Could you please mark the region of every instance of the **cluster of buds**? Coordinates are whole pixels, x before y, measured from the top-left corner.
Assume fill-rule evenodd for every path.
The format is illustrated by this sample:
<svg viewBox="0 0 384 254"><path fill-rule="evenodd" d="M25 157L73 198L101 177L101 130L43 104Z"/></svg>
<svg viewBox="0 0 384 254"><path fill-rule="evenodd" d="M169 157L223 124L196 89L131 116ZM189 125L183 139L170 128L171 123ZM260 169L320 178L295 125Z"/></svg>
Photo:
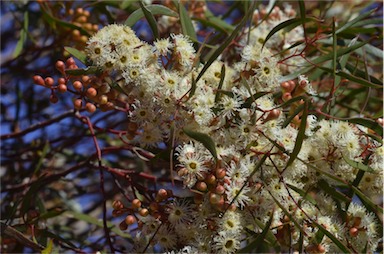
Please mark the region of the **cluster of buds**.
<svg viewBox="0 0 384 254"><path fill-rule="evenodd" d="M73 24L83 29L89 33L92 34L98 31L98 29L99 29L97 24L93 24L89 22L90 14L91 13L87 10L82 9L84 8L78 8L74 9L70 9L69 8L68 13L71 18L72 24ZM88 39L88 36L84 35L82 35L80 31L77 29L73 30L71 30L72 40L76 42L81 42L84 46Z"/></svg>
<svg viewBox="0 0 384 254"><path fill-rule="evenodd" d="M122 230L127 230L128 226L137 223L140 228L145 223L140 220L138 216L144 217L151 216L162 221L166 221L168 217L167 210L167 205L170 198L173 198L173 191L164 189L160 189L154 193L154 200L144 203L136 198L132 200L128 206L126 206L119 200L115 200L112 204L113 209L112 214L115 218L116 217L127 214L124 219L120 222L119 227Z"/></svg>
<svg viewBox="0 0 384 254"><path fill-rule="evenodd" d="M111 89L106 79L95 76L81 75L80 76L74 75L70 75L65 72L68 70L75 70L79 68L72 57L66 60L66 62L61 61L57 61L55 67L61 73L62 77L58 78L56 83L53 77L46 77L45 79L39 75L36 75L32 78L35 84L51 89L50 103L57 103L59 99L56 93L57 90L60 93L64 93L68 91L77 96L73 101L74 107L77 110L81 110L84 108L87 112L92 113L96 111L97 106L103 111L113 110L114 104L112 101L116 100L118 94L115 90Z"/></svg>

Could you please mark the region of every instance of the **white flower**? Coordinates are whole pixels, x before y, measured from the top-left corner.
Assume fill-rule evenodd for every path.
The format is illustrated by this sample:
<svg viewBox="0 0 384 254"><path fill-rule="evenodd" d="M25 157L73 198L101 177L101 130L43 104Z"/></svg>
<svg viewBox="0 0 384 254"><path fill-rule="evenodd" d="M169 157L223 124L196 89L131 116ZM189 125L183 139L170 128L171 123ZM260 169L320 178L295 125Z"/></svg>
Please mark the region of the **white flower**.
<svg viewBox="0 0 384 254"><path fill-rule="evenodd" d="M205 163L210 160L207 156L206 149L198 144L197 145L191 144L186 144L176 149L176 154L178 154L178 161L180 162L178 166L182 167L181 171L183 172L181 176L185 185L190 189L196 182L198 177L203 177L202 173L207 171L208 169ZM198 149L195 148L198 147Z"/></svg>
<svg viewBox="0 0 384 254"><path fill-rule="evenodd" d="M226 253L224 254L235 253L240 247L240 243L239 236L236 234L227 233L223 232L219 232L219 235L215 236L214 239L214 248L216 251L216 253Z"/></svg>
<svg viewBox="0 0 384 254"><path fill-rule="evenodd" d="M222 109L223 110L219 113L224 117L227 118L231 118L235 113L236 111L240 110L240 105L241 107L242 102L239 96L234 95L233 97L227 96L222 96L220 101L220 105Z"/></svg>
<svg viewBox="0 0 384 254"><path fill-rule="evenodd" d="M154 51L157 56L167 56L167 55L173 47L174 46L169 40L169 38L165 38L167 39L159 39L154 42Z"/></svg>
<svg viewBox="0 0 384 254"><path fill-rule="evenodd" d="M241 184L235 181L231 181L229 184L225 183L224 186L226 190L225 193L229 202L234 202L232 203L239 207L243 207L250 201L250 197L249 199L248 194L250 191L250 187L246 185L245 186L242 190L240 189L244 186Z"/></svg>
<svg viewBox="0 0 384 254"><path fill-rule="evenodd" d="M168 219L171 224L177 229L180 225L180 224L184 224L191 220L192 207L184 200L184 201L175 200L174 202L168 205L168 210L167 208L168 214Z"/></svg>
<svg viewBox="0 0 384 254"><path fill-rule="evenodd" d="M161 225L159 230L155 236L155 240L159 243L158 244L166 250L174 249L175 248L177 244L177 240L175 232L169 228L165 225Z"/></svg>

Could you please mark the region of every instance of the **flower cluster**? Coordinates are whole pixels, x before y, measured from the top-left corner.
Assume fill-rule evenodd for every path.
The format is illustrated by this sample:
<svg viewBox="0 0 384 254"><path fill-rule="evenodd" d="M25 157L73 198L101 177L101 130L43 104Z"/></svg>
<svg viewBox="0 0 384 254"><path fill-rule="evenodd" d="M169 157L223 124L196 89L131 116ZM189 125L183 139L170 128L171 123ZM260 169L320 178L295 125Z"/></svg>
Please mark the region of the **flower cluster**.
<svg viewBox="0 0 384 254"><path fill-rule="evenodd" d="M132 109L129 116L131 121L137 123L136 128L129 136L130 140L145 147L154 147L171 138L176 147L178 179L194 193L194 200L180 199L166 191L156 195L157 202L149 208L149 214L137 215L141 226L136 238L134 250L139 251L144 242L152 247L158 244L166 250L181 249L180 254L185 251L194 253L211 252L232 253L239 249L248 231L261 232L262 226L272 219L270 228L275 235L290 234L291 244L282 239L283 246L294 246L301 241L307 252L338 252L338 247L326 235L318 240L319 224L346 245L353 245L358 252L365 248L374 251L378 243L378 238L375 217L361 206L354 204L344 207L337 207L335 201L326 194L321 186L327 183L343 188L342 181L353 182L358 171L347 161L362 163L367 153L373 154L367 164L373 169L365 174L358 187L368 195L380 192L382 184L382 175L378 166L383 159L382 149L379 143L366 136L368 129L343 121L319 120L313 115L297 115L291 124L284 124L287 118L273 96L280 87L290 95L284 102L297 95L289 93L300 88L307 97L316 93L305 76L300 76L297 81L278 83L281 76L277 60L268 49L261 50L261 42L251 43L243 48L241 61L231 66L217 59L196 83L193 97L190 92L195 78L204 66L198 64L194 47L186 36L173 34L168 38L158 40L151 45L139 40L130 28L120 25L110 25L101 30L89 40L87 50L89 59L97 66L121 83ZM202 144L191 139L182 132L183 127L209 135L216 145L216 157ZM290 156L296 148L302 120L306 122L305 137L295 160L289 163ZM335 214L336 209L342 209L349 217L347 225ZM307 199L298 189L319 193L312 199ZM292 229L294 221L304 230L300 241L300 232ZM298 100L296 107L307 106L304 100Z"/></svg>
<svg viewBox="0 0 384 254"><path fill-rule="evenodd" d="M309 112L311 97L317 94L306 76L300 74L296 79L282 82L282 74L291 72L300 59L292 58L280 63L286 55L275 55L284 48L287 55L292 54L288 48L303 37L302 27L285 34L279 33L263 46L265 37L274 26L297 15L288 4L284 10L275 7L267 21L250 28L249 33L240 38L240 61L232 64L217 59L206 69L200 62L192 42L184 34L171 34L168 38L156 39L152 45L139 39L130 27L115 24L106 26L89 39L86 50L89 63L101 73L97 78L84 81L88 86L86 94L95 104L104 105L111 99L127 102L129 123L126 137L130 143L147 149L167 146L171 148L172 176L189 191L186 197L175 196L170 188L153 191L151 198L136 199L126 206L121 202L114 202L114 216L129 214L119 226L124 230L137 222L137 229L132 248L133 252L152 251L159 247L173 253L233 253L252 240L252 236L261 233L267 225L284 252L294 250L312 253L340 252L340 245L348 246L357 252L374 252L379 242L378 223L375 216L363 206L351 202L342 192L353 184L366 196L382 195L382 168L384 152L381 143L369 135L371 131L365 127L345 121L319 119ZM254 12L254 21L266 16L266 10ZM121 89L118 95L110 91L117 87ZM99 85L95 80L104 80ZM357 170L356 165L366 170ZM327 233L334 235L332 240ZM334 192L339 199L333 197Z"/></svg>

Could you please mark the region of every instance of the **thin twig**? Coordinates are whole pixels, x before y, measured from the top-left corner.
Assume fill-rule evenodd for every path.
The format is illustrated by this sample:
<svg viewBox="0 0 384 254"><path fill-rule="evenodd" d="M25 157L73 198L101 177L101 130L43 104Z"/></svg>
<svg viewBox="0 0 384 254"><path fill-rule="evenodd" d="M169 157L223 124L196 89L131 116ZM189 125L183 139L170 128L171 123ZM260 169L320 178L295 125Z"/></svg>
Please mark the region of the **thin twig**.
<svg viewBox="0 0 384 254"><path fill-rule="evenodd" d="M0 140L4 140L6 139L19 137L44 127L60 121L65 118L75 115L75 114L74 110L69 110L63 114L49 120L35 124L28 128L22 131L16 132L11 133L0 136Z"/></svg>
<svg viewBox="0 0 384 254"><path fill-rule="evenodd" d="M25 235L14 228L8 225L3 222L0 222L1 226L1 235L5 234L6 235L15 239L21 244L32 249L33 250L40 253L41 251L45 249L45 247L39 244L34 242L31 240L26 236Z"/></svg>

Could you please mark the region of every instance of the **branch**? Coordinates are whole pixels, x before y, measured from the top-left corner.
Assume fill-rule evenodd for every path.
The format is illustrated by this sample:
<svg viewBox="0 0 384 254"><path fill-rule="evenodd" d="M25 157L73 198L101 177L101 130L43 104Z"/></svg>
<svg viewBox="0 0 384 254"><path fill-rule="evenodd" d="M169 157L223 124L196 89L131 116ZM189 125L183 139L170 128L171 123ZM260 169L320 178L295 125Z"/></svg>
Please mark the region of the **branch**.
<svg viewBox="0 0 384 254"><path fill-rule="evenodd" d="M50 125L56 122L58 122L65 118L75 115L75 114L74 110L69 110L63 114L49 120L35 124L28 128L22 131L11 133L0 136L0 140L4 140L6 139L19 137L31 132L32 132L43 127Z"/></svg>
<svg viewBox="0 0 384 254"><path fill-rule="evenodd" d="M10 226L3 222L0 222L1 226L1 235L5 234L6 235L15 239L20 243L23 245L28 247L39 253L43 250L45 249L45 247L39 244L34 242L31 240L26 236L25 235L14 228Z"/></svg>

